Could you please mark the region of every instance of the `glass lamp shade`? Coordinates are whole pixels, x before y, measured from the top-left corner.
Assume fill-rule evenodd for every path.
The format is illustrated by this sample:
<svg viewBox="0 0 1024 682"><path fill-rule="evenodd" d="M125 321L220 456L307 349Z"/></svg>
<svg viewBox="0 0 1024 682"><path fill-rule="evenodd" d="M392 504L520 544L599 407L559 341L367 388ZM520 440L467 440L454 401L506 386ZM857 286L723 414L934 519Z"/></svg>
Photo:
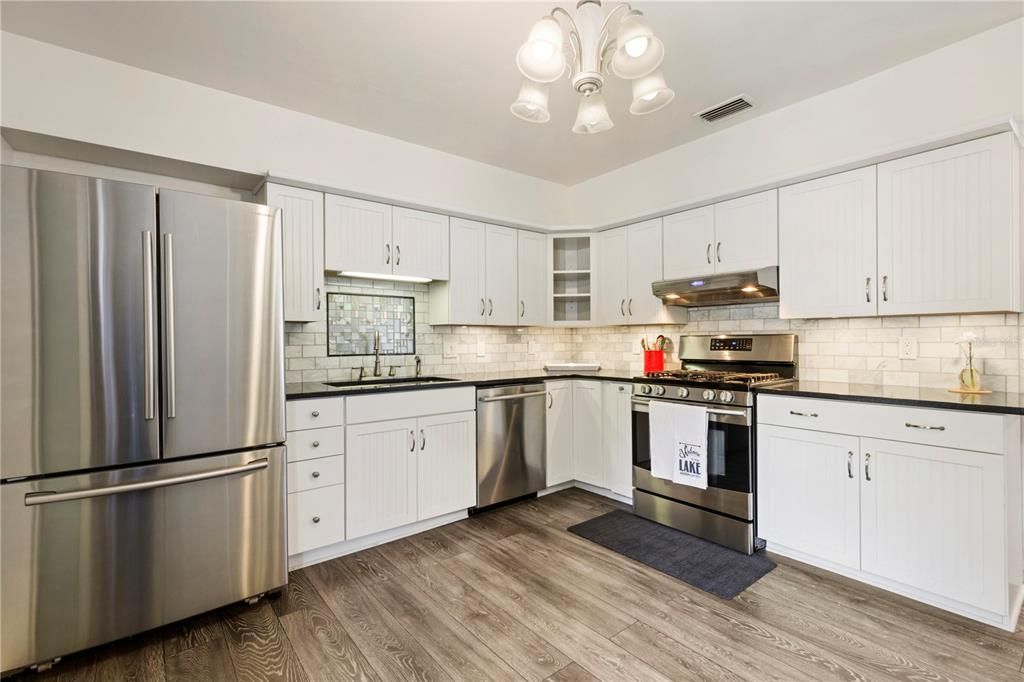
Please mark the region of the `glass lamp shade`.
<svg viewBox="0 0 1024 682"><path fill-rule="evenodd" d="M633 100L629 109L630 113L637 115L647 114L659 110L671 102L674 97L674 91L668 88L661 71L657 70L646 76L633 80L632 85Z"/></svg>
<svg viewBox="0 0 1024 682"><path fill-rule="evenodd" d="M534 82L525 78L516 101L510 107L511 113L522 120L535 123L547 123L550 119L550 114L548 108L548 85Z"/></svg>
<svg viewBox="0 0 1024 682"><path fill-rule="evenodd" d="M620 78L632 80L650 74L660 66L664 58L664 45L653 33L639 12L634 11L627 15L619 25L616 40L616 50L611 63L612 72Z"/></svg>
<svg viewBox="0 0 1024 682"><path fill-rule="evenodd" d="M614 125L608 113L603 96L599 90L581 97L575 124L572 129L573 133L584 134L592 134L601 132L611 129Z"/></svg>
<svg viewBox="0 0 1024 682"><path fill-rule="evenodd" d="M562 30L557 21L550 17L544 17L535 24L526 43L521 46L516 57L517 65L522 74L529 79L539 83L548 83L558 79L565 72L566 60L562 49L563 39Z"/></svg>

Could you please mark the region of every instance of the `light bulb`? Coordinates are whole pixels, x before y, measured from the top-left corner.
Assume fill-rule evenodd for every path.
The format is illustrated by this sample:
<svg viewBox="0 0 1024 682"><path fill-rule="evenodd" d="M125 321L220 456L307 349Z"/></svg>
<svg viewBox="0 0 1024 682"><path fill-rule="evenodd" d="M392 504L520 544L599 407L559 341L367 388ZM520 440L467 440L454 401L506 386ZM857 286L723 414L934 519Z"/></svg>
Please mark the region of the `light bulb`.
<svg viewBox="0 0 1024 682"><path fill-rule="evenodd" d="M547 62L554 54L557 48L550 42L542 40L535 40L530 43L531 47L531 53L533 58L541 62Z"/></svg>
<svg viewBox="0 0 1024 682"><path fill-rule="evenodd" d="M645 101L650 101L654 99L658 96L658 92L652 92L642 96L641 99Z"/></svg>
<svg viewBox="0 0 1024 682"><path fill-rule="evenodd" d="M633 58L637 58L643 55L646 51L648 47L649 41L647 36L640 36L630 40L625 43L624 47L626 54Z"/></svg>

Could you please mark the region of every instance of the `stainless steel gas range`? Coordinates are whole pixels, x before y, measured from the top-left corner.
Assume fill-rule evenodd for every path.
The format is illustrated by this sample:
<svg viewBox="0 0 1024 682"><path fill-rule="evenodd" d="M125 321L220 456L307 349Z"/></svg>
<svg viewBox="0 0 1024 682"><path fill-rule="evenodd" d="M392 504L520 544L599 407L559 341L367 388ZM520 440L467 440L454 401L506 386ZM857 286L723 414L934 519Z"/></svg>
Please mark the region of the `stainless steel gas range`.
<svg viewBox="0 0 1024 682"><path fill-rule="evenodd" d="M680 369L655 373L633 379L632 413L634 506L638 515L749 554L763 546L756 536L756 456L754 440L754 387L792 382L796 375L796 335L785 334L745 336L682 336L679 341ZM675 401L706 407L708 422L707 466L708 486L706 491L651 476L649 410L650 401Z"/></svg>

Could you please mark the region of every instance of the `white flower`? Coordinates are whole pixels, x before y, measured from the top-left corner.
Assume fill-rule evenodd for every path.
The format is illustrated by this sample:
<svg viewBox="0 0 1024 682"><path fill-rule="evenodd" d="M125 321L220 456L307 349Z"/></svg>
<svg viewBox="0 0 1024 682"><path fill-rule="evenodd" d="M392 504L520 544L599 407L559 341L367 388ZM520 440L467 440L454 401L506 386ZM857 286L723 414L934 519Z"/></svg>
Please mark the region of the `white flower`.
<svg viewBox="0 0 1024 682"><path fill-rule="evenodd" d="M966 331L959 337L958 343L967 343L972 344L977 341L978 337L976 333L972 331Z"/></svg>

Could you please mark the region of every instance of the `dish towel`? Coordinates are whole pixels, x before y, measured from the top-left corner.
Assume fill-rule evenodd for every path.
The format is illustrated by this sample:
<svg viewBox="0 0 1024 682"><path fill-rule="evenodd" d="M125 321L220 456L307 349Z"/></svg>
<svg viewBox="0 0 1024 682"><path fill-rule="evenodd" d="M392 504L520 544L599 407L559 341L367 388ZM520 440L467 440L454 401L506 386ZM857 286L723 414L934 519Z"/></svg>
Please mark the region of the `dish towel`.
<svg viewBox="0 0 1024 682"><path fill-rule="evenodd" d="M651 461L651 472L654 477L670 480L674 483L707 489L707 413L704 407L651 400L649 414Z"/></svg>

